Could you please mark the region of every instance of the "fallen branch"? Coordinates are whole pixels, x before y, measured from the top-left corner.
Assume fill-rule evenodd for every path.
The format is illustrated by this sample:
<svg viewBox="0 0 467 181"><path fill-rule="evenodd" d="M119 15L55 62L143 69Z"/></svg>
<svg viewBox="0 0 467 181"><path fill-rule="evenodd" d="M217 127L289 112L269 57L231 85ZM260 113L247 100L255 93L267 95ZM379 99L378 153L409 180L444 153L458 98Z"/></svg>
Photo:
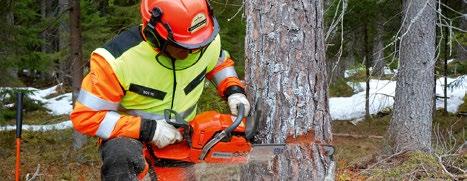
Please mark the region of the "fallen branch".
<svg viewBox="0 0 467 181"><path fill-rule="evenodd" d="M39 174L40 168L40 164L38 164L36 170L32 176L33 177L29 178L30 174L28 174L30 173L26 174L26 181L33 181Z"/></svg>
<svg viewBox="0 0 467 181"><path fill-rule="evenodd" d="M370 138L381 139L385 138L383 136L373 135L357 135L353 134L337 133L333 133L333 136L344 137L360 138Z"/></svg>
<svg viewBox="0 0 467 181"><path fill-rule="evenodd" d="M458 177L455 175L454 175L447 170L443 163L442 158L442 157L436 154L434 154L436 158L437 158L440 165L443 171L452 178L452 179L457 180Z"/></svg>

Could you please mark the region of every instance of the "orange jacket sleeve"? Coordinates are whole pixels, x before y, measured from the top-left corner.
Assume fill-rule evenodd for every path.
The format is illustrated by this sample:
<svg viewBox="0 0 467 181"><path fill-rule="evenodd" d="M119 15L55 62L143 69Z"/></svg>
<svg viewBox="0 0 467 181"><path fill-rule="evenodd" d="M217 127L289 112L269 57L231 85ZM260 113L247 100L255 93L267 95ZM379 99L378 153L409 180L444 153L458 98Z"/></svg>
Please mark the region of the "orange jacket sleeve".
<svg viewBox="0 0 467 181"><path fill-rule="evenodd" d="M83 80L78 98L70 115L74 128L81 133L92 136L97 136L106 139L122 136L138 139L140 135L141 119L140 117L122 114L117 111L119 103L124 94L124 91L119 82L111 67L103 57L95 53L91 55L90 64L90 71Z"/></svg>
<svg viewBox="0 0 467 181"><path fill-rule="evenodd" d="M245 94L244 88L245 88L244 84L239 79L234 68L234 62L229 56L227 51L222 50L221 54L216 65L213 70L212 70L206 74L207 79L214 83L217 89L218 93L221 97L226 98L232 94L237 93L241 93Z"/></svg>

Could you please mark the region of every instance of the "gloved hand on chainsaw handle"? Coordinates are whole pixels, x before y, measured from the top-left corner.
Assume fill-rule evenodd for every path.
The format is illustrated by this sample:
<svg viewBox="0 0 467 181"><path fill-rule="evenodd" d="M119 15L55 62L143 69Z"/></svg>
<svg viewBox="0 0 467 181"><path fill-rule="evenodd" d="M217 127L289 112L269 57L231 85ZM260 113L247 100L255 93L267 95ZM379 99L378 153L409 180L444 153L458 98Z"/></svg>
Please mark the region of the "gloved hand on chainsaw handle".
<svg viewBox="0 0 467 181"><path fill-rule="evenodd" d="M238 108L237 108L240 103L244 104L245 111L244 114L245 117L248 116L250 109L250 104L248 100L244 94L240 93L234 93L228 97L228 104L230 108L230 110L232 114L237 116L238 114Z"/></svg>
<svg viewBox="0 0 467 181"><path fill-rule="evenodd" d="M179 130L177 129L173 126L169 124L164 120L156 120L157 124L151 143L155 144L158 148L163 148L168 145L177 142L181 141L183 138Z"/></svg>

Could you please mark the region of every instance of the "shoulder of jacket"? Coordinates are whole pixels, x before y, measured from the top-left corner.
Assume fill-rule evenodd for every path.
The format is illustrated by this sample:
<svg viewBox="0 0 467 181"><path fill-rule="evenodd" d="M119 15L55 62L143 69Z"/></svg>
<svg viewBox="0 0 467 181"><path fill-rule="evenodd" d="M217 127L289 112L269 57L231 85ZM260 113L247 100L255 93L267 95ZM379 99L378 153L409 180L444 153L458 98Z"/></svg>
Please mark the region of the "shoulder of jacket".
<svg viewBox="0 0 467 181"><path fill-rule="evenodd" d="M111 40L106 43L103 47L103 49L107 50L108 53L113 56L114 59L119 57L125 52L131 48L135 46L136 46L143 41L144 41L140 33L140 27L138 26L134 26L120 33Z"/></svg>

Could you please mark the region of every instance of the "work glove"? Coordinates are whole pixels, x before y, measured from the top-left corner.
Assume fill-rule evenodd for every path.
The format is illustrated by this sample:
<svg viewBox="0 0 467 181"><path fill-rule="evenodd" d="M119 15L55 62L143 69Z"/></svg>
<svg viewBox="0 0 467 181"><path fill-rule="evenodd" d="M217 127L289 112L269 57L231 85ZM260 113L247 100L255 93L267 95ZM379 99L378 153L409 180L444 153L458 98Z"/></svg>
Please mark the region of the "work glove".
<svg viewBox="0 0 467 181"><path fill-rule="evenodd" d="M173 126L169 124L164 120L156 120L157 124L153 138L151 142L161 149L170 144L181 141L183 138L180 132Z"/></svg>
<svg viewBox="0 0 467 181"><path fill-rule="evenodd" d="M238 114L238 110L237 106L241 103L244 104L245 111L243 116L245 116L246 117L249 113L250 108L250 104L248 100L244 94L240 93L234 93L228 97L228 104L230 108L230 110L232 114L237 116Z"/></svg>

